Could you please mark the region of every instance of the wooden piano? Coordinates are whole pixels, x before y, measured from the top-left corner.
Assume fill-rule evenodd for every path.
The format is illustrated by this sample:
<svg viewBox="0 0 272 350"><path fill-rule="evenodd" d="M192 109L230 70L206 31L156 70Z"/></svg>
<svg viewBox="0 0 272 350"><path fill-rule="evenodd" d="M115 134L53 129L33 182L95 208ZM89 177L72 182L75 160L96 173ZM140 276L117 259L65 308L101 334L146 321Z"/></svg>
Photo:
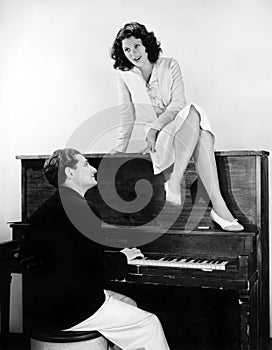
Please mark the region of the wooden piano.
<svg viewBox="0 0 272 350"><path fill-rule="evenodd" d="M197 176L193 162L189 163L182 185L183 206L179 208L165 203L164 183L166 174L154 176L149 155L129 154L106 155L102 154L87 154L90 163L98 169L97 177L100 187L89 190L88 195L96 199L102 216L105 244L111 246L107 251L109 260L116 250L124 246L134 246L138 243L146 258L134 261L121 272L121 278L109 277L108 286L123 292L135 292L136 296L143 295L143 306L147 308L157 298L156 313L169 320L169 312L174 321L169 337L182 333L181 321L183 310L187 318L191 314L197 315L199 309L185 313L187 303L194 305L196 301L188 299L195 294L197 300L204 300L200 307L205 309L210 301L209 313L220 309L223 304L222 319L228 314L228 320L219 325L223 330L220 334L229 334L230 329L234 329L233 342L227 346L227 339L218 340L217 349L265 350L269 337L269 270L268 193L268 151L231 151L229 152L216 152L216 157L222 194L233 214L245 226L245 231L237 233L224 232L216 227L209 218L210 204L202 185ZM20 242L27 227L27 218L55 191L44 178L42 169L46 156L19 156L22 167L22 222L12 224L14 241ZM180 306L171 306L171 298L175 302L185 295L185 302ZM193 337L197 337L201 332L201 324L197 325ZM201 340L199 347L195 345L194 349L211 349L202 345L206 342ZM214 329L220 322L220 317L211 324ZM128 211L123 209L126 202Z"/></svg>

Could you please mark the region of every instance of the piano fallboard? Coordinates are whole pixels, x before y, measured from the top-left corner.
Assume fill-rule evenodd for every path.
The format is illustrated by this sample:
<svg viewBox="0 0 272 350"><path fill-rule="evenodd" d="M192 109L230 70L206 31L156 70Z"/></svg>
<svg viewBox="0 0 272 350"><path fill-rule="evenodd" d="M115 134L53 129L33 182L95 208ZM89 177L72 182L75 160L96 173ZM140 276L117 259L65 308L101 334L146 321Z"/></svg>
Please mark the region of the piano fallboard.
<svg viewBox="0 0 272 350"><path fill-rule="evenodd" d="M208 230L210 231L200 230L185 231L172 229L165 232L164 228L157 226L146 226L134 228L127 226L116 226L103 224L103 235L105 238L105 245L120 248L123 244L125 248L135 241L135 236L137 236L139 242L146 243L138 247L142 250L146 252L166 253L170 255L175 253L191 254L211 255L226 256L235 258L239 255L247 255L255 253L255 241L259 232L239 232L239 234L232 232Z"/></svg>

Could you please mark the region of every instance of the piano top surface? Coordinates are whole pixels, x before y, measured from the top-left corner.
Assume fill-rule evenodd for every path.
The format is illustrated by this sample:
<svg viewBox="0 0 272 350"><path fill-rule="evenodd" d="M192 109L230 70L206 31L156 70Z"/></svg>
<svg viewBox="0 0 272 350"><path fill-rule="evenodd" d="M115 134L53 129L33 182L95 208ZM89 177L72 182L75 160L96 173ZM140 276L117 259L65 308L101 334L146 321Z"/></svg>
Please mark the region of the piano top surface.
<svg viewBox="0 0 272 350"><path fill-rule="evenodd" d="M215 151L215 155L222 156L268 156L269 152L265 150L232 150L230 151ZM148 155L142 155L139 153L119 153L115 154L99 153L87 153L84 155L90 158L103 157L105 156L114 158L123 157L132 157L139 156L140 154L141 157L149 159L151 157L147 154ZM16 159L26 160L29 159L45 159L50 156L48 155L18 155L17 154Z"/></svg>

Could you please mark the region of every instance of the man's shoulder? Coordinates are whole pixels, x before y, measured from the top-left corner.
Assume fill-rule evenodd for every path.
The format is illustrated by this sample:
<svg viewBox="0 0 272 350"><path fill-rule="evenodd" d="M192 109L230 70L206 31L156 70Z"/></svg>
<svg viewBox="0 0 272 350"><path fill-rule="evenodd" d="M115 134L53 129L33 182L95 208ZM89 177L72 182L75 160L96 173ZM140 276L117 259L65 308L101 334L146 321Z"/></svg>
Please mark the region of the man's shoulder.
<svg viewBox="0 0 272 350"><path fill-rule="evenodd" d="M60 213L63 209L61 203L59 192L56 190L46 201L42 203L40 207L31 215L29 219L29 223L33 225L38 225L43 223L47 221L47 219L53 220L52 219L53 217L60 214Z"/></svg>
<svg viewBox="0 0 272 350"><path fill-rule="evenodd" d="M98 202L99 202L98 197L99 199L100 195L97 187L89 189L87 192L86 192L84 197L87 202L88 205L95 215L100 219L101 219Z"/></svg>

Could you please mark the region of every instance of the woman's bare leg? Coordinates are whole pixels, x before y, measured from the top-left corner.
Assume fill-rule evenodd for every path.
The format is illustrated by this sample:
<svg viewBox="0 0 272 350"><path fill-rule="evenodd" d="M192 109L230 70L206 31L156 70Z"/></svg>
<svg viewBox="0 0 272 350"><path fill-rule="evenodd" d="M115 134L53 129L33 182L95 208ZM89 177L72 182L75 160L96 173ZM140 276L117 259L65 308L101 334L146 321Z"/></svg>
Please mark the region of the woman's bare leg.
<svg viewBox="0 0 272 350"><path fill-rule="evenodd" d="M214 211L221 217L226 220L230 221L234 220L234 218L226 205L221 193L219 185L217 169L214 154L214 148L212 135L211 133L200 128L200 116L195 107L191 106L189 113L189 115L179 131L177 133L174 140L175 158L174 166L169 181L169 187L172 192L176 193L180 193L180 185L185 171L193 154L197 173L200 174L199 175L212 203Z"/></svg>
<svg viewBox="0 0 272 350"><path fill-rule="evenodd" d="M173 171L170 176L169 183L169 188L172 192L176 193L180 193L180 186L184 172L185 171L195 149L199 139L200 128L199 124L200 120L200 116L196 109L192 106L189 111L189 115L179 131L176 134L174 139L175 159L174 164Z"/></svg>
<svg viewBox="0 0 272 350"><path fill-rule="evenodd" d="M196 170L199 175L212 203L214 211L221 217L226 220L230 221L235 220L228 208L223 198L220 190L217 169L214 153L214 147L212 134L208 131L200 129L200 135L199 140L194 153L194 158Z"/></svg>

